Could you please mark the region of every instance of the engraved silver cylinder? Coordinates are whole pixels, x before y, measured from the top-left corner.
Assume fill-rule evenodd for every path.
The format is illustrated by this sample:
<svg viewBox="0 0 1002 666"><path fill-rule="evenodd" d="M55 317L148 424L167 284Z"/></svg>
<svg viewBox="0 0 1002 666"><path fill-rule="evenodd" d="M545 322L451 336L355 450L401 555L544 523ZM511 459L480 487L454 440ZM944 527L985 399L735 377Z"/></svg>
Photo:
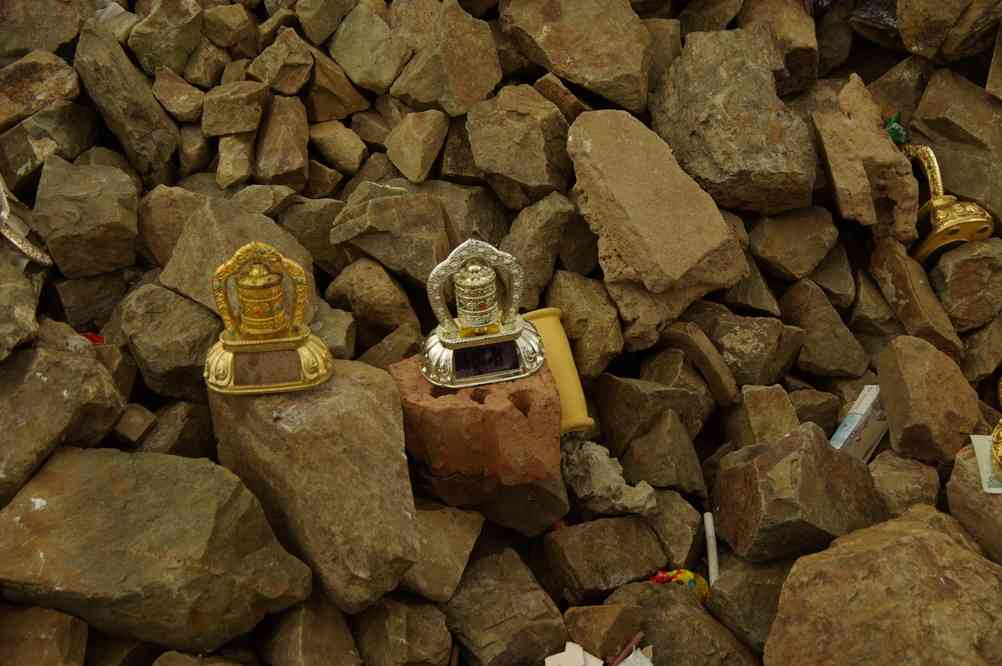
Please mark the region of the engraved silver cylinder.
<svg viewBox="0 0 1002 666"><path fill-rule="evenodd" d="M478 329L496 323L499 317L498 310L497 283L495 269L485 264L475 261L466 265L453 276L459 324L462 329Z"/></svg>

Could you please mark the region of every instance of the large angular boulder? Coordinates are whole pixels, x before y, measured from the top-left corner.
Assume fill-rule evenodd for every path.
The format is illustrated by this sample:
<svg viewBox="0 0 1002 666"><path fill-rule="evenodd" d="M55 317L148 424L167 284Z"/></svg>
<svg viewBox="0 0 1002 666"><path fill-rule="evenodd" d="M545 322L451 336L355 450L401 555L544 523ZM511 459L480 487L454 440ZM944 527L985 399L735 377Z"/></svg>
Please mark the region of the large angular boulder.
<svg viewBox="0 0 1002 666"><path fill-rule="evenodd" d="M181 188L159 185L140 199L138 210L138 227L140 250L153 258L156 264L163 268L168 264L174 249L183 231L185 223L189 217L197 212L204 202L204 196Z"/></svg>
<svg viewBox="0 0 1002 666"><path fill-rule="evenodd" d="M887 511L864 462L832 448L818 425L808 422L772 444L747 447L727 455L721 460L717 481L717 532L739 556L752 561L765 561L815 552L824 548L835 538L883 520Z"/></svg>
<svg viewBox="0 0 1002 666"><path fill-rule="evenodd" d="M558 0L552 3L541 3L530 0L506 0L500 5L502 30L514 38L520 49L530 60L563 79L577 84L634 113L641 113L647 107L648 77L653 60L651 35L626 0Z"/></svg>
<svg viewBox="0 0 1002 666"><path fill-rule="evenodd" d="M770 31L764 27L687 35L683 52L656 88L651 104L653 128L670 145L682 167L723 207L772 214L810 205L815 178L815 155L809 125L777 97L774 72L783 68L782 58L774 48Z"/></svg>
<svg viewBox="0 0 1002 666"><path fill-rule="evenodd" d="M52 451L62 444L89 446L97 445L111 430L126 405L106 367L95 359L82 354L44 349L25 349L15 353L0 366L0 427L4 433L4 447L0 448L0 506L6 505L42 464Z"/></svg>
<svg viewBox="0 0 1002 666"><path fill-rule="evenodd" d="M712 291L731 286L746 275L747 270L741 248L710 196L678 165L669 146L630 114L618 110L581 113L569 132L568 147L577 178L574 193L578 207L591 228L599 237L599 258L604 274L604 279L626 325L624 335L628 349L644 349L656 343L661 330L679 316L693 301Z"/></svg>
<svg viewBox="0 0 1002 666"><path fill-rule="evenodd" d="M83 666L88 642L88 627L81 619L60 612L44 608L10 606L0 603L0 660L6 664L31 664L35 666Z"/></svg>
<svg viewBox="0 0 1002 666"><path fill-rule="evenodd" d="M398 282L391 277L379 263L367 258L361 258L344 268L326 290L325 297L331 304L351 312L359 324L359 347L367 349L398 327L407 324L418 325L418 320L405 292Z"/></svg>
<svg viewBox="0 0 1002 666"><path fill-rule="evenodd" d="M266 396L234 396L212 393L210 401L221 463L241 477L256 494L283 542L311 565L325 594L345 612L357 613L397 586L404 574L416 561L417 537L414 522L414 506L404 453L404 432L398 392L387 373L353 361L335 361L334 379L308 392Z"/></svg>
<svg viewBox="0 0 1002 666"><path fill-rule="evenodd" d="M995 617L1002 613L1002 567L983 558L978 547L956 520L927 506L915 506L899 518L841 537L826 551L798 559L784 584L777 613L766 644L764 664L771 666L795 663L899 663L904 659L913 664L990 663L1001 650ZM875 635L875 640L844 641L845 635Z"/></svg>
<svg viewBox="0 0 1002 666"><path fill-rule="evenodd" d="M411 664L420 664L428 666L447 666L452 652L452 638L446 625L445 614L436 605L403 596L386 596L369 609L354 618L359 650L367 666L407 666Z"/></svg>
<svg viewBox="0 0 1002 666"><path fill-rule="evenodd" d="M558 608L514 550L504 549L498 552L485 554L469 564L456 593L444 607L448 628L463 647L474 666L502 666L521 663L536 664L562 649L567 639L567 631Z"/></svg>
<svg viewBox="0 0 1002 666"><path fill-rule="evenodd" d="M346 666L364 666L359 654L346 617L321 591L316 590L306 601L290 608L277 617L277 621L264 636L259 653L266 662L278 666L321 666L333 662Z"/></svg>
<svg viewBox="0 0 1002 666"><path fill-rule="evenodd" d="M91 21L84 25L76 51L74 65L88 95L98 109L107 126L118 139L130 161L148 186L165 183L169 180L169 161L179 142L178 128L153 96L151 84L130 59L115 38Z"/></svg>
<svg viewBox="0 0 1002 666"><path fill-rule="evenodd" d="M451 247L456 247L470 238L476 238L498 246L508 231L509 225L508 214L496 196L487 188L475 185L467 185L441 180L427 180L419 185L400 178L393 177L386 180L386 184L396 187L400 187L412 192L426 194L439 200L446 212L446 229Z"/></svg>
<svg viewBox="0 0 1002 666"><path fill-rule="evenodd" d="M385 0L361 0L342 22L335 34L330 46L331 55L356 85L379 94L386 94L412 55L412 49L400 35L394 33L389 24L389 13Z"/></svg>
<svg viewBox="0 0 1002 666"><path fill-rule="evenodd" d="M38 50L30 53L0 70L0 89L4 89L4 97L0 104L0 132L4 131L54 102L61 100L73 100L79 95L80 87L77 74L63 59L49 52Z"/></svg>
<svg viewBox="0 0 1002 666"><path fill-rule="evenodd" d="M967 442L981 418L977 394L964 377L960 369L951 359L924 340L909 336L899 336L890 342L877 359L882 404L887 413L892 448L901 455L929 462L950 461Z"/></svg>
<svg viewBox="0 0 1002 666"><path fill-rule="evenodd" d="M253 628L265 615L304 600L310 591L310 569L282 549L269 526L259 502L235 475L208 461L159 454L125 453L111 449L85 450L69 448L58 451L0 514L2 531L23 536L0 544L0 578L6 598L21 602L38 603L76 615L99 630L181 649L210 651Z"/></svg>

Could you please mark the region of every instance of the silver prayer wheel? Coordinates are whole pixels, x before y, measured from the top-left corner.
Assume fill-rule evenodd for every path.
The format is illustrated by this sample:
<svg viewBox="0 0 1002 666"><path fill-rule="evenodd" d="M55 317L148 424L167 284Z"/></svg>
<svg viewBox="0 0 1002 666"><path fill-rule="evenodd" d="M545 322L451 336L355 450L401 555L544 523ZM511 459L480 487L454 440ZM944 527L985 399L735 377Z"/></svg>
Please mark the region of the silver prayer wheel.
<svg viewBox="0 0 1002 666"><path fill-rule="evenodd" d="M495 270L486 264L475 261L466 265L453 276L459 328L464 331L485 329L499 320L497 292L497 279Z"/></svg>

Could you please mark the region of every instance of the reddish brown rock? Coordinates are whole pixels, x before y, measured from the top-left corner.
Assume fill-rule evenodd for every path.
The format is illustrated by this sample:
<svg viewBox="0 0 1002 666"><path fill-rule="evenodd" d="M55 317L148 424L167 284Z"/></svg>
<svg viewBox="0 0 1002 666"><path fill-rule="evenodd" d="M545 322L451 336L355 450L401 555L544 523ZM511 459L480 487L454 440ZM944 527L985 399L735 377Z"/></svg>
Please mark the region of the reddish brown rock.
<svg viewBox="0 0 1002 666"><path fill-rule="evenodd" d="M797 367L807 373L820 376L841 376L858 377L865 372L869 364L869 359L863 347L843 322L839 314L830 303L822 289L812 281L804 279L797 282L786 291L780 302L784 322L804 329L806 335L797 360Z"/></svg>
<svg viewBox="0 0 1002 666"><path fill-rule="evenodd" d="M590 654L610 659L619 655L627 645L642 628L641 612L635 607L622 604L605 604L592 606L571 606L563 615L570 639L581 646Z"/></svg>
<svg viewBox="0 0 1002 666"><path fill-rule="evenodd" d="M593 110L590 106L583 102L569 90L559 78L552 73L548 73L534 82L533 87L559 109L569 124L573 122L583 112Z"/></svg>
<svg viewBox="0 0 1002 666"><path fill-rule="evenodd" d="M788 433L796 429L800 424L797 413L786 391L780 385L764 386L744 385L741 389L741 402L728 413L725 424L725 429L728 440L738 449L747 446L770 445L779 441Z"/></svg>
<svg viewBox="0 0 1002 666"><path fill-rule="evenodd" d="M810 87L818 77L819 50L814 18L808 13L808 5L794 0L744 0L736 24L741 28L763 25L769 28L784 61L785 70L777 79L777 91L782 96L787 96Z"/></svg>
<svg viewBox="0 0 1002 666"><path fill-rule="evenodd" d="M984 492L981 483L981 477L975 452L972 446L967 446L958 453L946 489L950 512L985 551L988 557L996 563L1002 562L1002 535L1000 535L1000 517L999 510L1002 505L1002 497Z"/></svg>
<svg viewBox="0 0 1002 666"><path fill-rule="evenodd" d="M754 226L749 234L750 250L770 273L787 280L798 280L808 276L821 262L837 242L838 232L833 223L831 214L825 208L813 207L791 211L780 215L763 218Z"/></svg>
<svg viewBox="0 0 1002 666"><path fill-rule="evenodd" d="M932 286L957 332L964 332L980 327L994 319L1002 309L1002 239L995 238L968 243L944 253L929 275Z"/></svg>
<svg viewBox="0 0 1002 666"><path fill-rule="evenodd" d="M22 664L36 666L83 666L88 637L88 627L83 621L73 616L44 608L11 606L0 603L0 663L15 665Z"/></svg>
<svg viewBox="0 0 1002 666"><path fill-rule="evenodd" d="M436 602L448 602L455 593L484 523L483 515L473 512L460 510L429 502L416 502L419 544L417 562L407 571L401 583L402 588Z"/></svg>
<svg viewBox="0 0 1002 666"><path fill-rule="evenodd" d="M56 101L63 100L73 100L79 95L80 85L76 72L61 58L45 51L33 51L0 70L0 88L4 91L0 103L0 132L4 131Z"/></svg>
<svg viewBox="0 0 1002 666"><path fill-rule="evenodd" d="M839 424L839 415L841 402L836 395L822 391L810 389L799 389L789 392L789 398L795 409L799 422L815 422L829 437L833 435Z"/></svg>
<svg viewBox="0 0 1002 666"><path fill-rule="evenodd" d="M938 499L940 487L939 477L935 468L917 461L904 458L891 451L883 451L868 464L875 483L877 491L883 499L891 516L900 516L913 505L918 504L936 505ZM955 466L953 474L957 474Z"/></svg>
<svg viewBox="0 0 1002 666"><path fill-rule="evenodd" d="M749 562L731 553L725 553L721 558L719 575L707 603L707 609L714 617L730 630L746 645L757 653L762 653L778 608L782 587L795 560L783 560L766 563Z"/></svg>

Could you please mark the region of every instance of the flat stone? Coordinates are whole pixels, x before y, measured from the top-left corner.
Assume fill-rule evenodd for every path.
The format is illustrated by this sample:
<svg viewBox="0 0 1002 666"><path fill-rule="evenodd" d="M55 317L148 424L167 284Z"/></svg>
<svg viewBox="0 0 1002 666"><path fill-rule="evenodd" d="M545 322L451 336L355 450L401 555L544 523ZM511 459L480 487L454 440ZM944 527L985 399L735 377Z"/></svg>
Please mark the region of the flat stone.
<svg viewBox="0 0 1002 666"><path fill-rule="evenodd" d="M581 86L632 112L641 113L647 106L648 76L652 62L652 38L626 0L616 0L612 3L591 1L571 3L563 0L548 8L528 0L512 0L501 5L501 25L504 31L514 37L523 53L534 62L556 75Z"/></svg>
<svg viewBox="0 0 1002 666"><path fill-rule="evenodd" d="M351 12L358 0L298 0L293 7L305 36L315 45L319 45L326 41L335 31L344 18Z"/></svg>
<svg viewBox="0 0 1002 666"><path fill-rule="evenodd" d="M825 208L811 207L761 219L753 228L749 234L751 253L761 262L770 273L787 280L798 280L808 276L821 262L837 242L838 232L833 223L831 214Z"/></svg>
<svg viewBox="0 0 1002 666"><path fill-rule="evenodd" d="M734 285L747 274L740 246L711 198L681 169L668 145L629 114L616 111L600 111L581 114L569 132L568 151L573 161L577 180L574 190L577 205L594 233L599 236L598 251L605 281L625 323L624 336L628 348L636 350L653 346L661 330L679 316L692 302L709 292Z"/></svg>
<svg viewBox="0 0 1002 666"><path fill-rule="evenodd" d="M215 87L205 96L202 120L202 132L207 137L227 135L256 131L260 124L269 99L269 89L267 85L256 81L240 81Z"/></svg>
<svg viewBox="0 0 1002 666"><path fill-rule="evenodd" d="M73 616L49 609L36 607L22 607L0 604L0 659L9 664L31 664L35 666L83 666L88 637L88 627L83 621Z"/></svg>
<svg viewBox="0 0 1002 666"><path fill-rule="evenodd" d="M657 506L653 489L648 483L641 481L634 487L627 484L623 477L623 468L616 459L610 457L608 449L592 442L569 442L564 445L561 460L563 478L575 500L576 507L587 515L610 516L652 513Z"/></svg>
<svg viewBox="0 0 1002 666"><path fill-rule="evenodd" d="M786 391L779 385L765 386L743 385L741 389L741 402L730 411L726 417L725 428L728 440L732 443L735 449L751 446L775 444L789 433L797 429L800 423L797 413Z"/></svg>
<svg viewBox="0 0 1002 666"><path fill-rule="evenodd" d="M259 34L257 22L252 14L243 5L239 4L224 4L213 7L206 7L203 16L203 31L206 37L216 45L225 49L230 49L234 56L252 58L258 54L259 48Z"/></svg>
<svg viewBox="0 0 1002 666"><path fill-rule="evenodd" d="M165 286L216 312L210 276L241 247L252 240L269 244L285 256L297 262L305 271L307 282L307 294L312 295L316 290L310 256L306 249L290 234L264 215L249 214L236 204L223 199L207 198L201 208L187 220L170 259L160 276L160 281ZM313 307L309 297L305 308L305 321L313 321Z"/></svg>
<svg viewBox="0 0 1002 666"><path fill-rule="evenodd" d="M708 611L746 645L758 654L762 653L777 611L780 599L780 593L794 561L787 560L765 563L749 562L731 553L724 553L719 566L720 572L707 603Z"/></svg>
<svg viewBox="0 0 1002 666"><path fill-rule="evenodd" d="M546 307L557 307L562 311L561 322L570 341L577 371L582 378L595 378L602 374L608 364L623 351L623 339L617 310L602 282L568 271L556 270L546 290L544 300Z"/></svg>
<svg viewBox="0 0 1002 666"><path fill-rule="evenodd" d="M332 308L322 301L315 303L316 315L311 325L311 332L327 344L334 358L348 360L354 357L357 332L356 320L351 312Z"/></svg>
<svg viewBox="0 0 1002 666"><path fill-rule="evenodd" d="M521 307L527 310L533 310L538 306L543 291L551 281L553 274L565 225L576 216L576 210L571 201L561 194L554 192L534 204L523 209L512 223L508 234L501 242L500 249L515 256L524 272Z"/></svg>
<svg viewBox="0 0 1002 666"><path fill-rule="evenodd" d="M808 125L777 97L774 72L783 68L779 52L770 47L771 36L768 27L759 26L748 29L687 35L685 48L654 92L651 104L653 128L671 147L680 164L714 199L718 205L731 209L756 211L767 215L809 206L815 178L815 156ZM742 99L737 107L728 103L730 99Z"/></svg>
<svg viewBox="0 0 1002 666"><path fill-rule="evenodd" d="M139 443L137 450L143 452L168 454L194 458L215 458L215 445L212 433L211 413L205 404L182 401L175 401L164 406L156 411L154 424Z"/></svg>
<svg viewBox="0 0 1002 666"><path fill-rule="evenodd" d="M207 38L203 38L189 58L183 72L183 77L190 83L203 89L209 89L220 83L223 74L231 59L227 51L215 45Z"/></svg>
<svg viewBox="0 0 1002 666"><path fill-rule="evenodd" d="M809 389L790 390L788 397L795 410L797 419L801 423L812 422L818 425L829 438L833 435L840 422L839 416L841 405L840 398L831 393Z"/></svg>
<svg viewBox="0 0 1002 666"><path fill-rule="evenodd" d="M548 73L533 83L533 87L544 97L554 104L561 112L569 124L574 122L581 113L592 110L591 106L583 102L572 92L566 86L558 77L551 73Z"/></svg>
<svg viewBox="0 0 1002 666"><path fill-rule="evenodd" d="M11 188L22 189L33 181L49 156L58 156L68 160L73 160L86 150L92 147L97 139L99 124L96 115L90 107L67 101L57 101L18 124L0 136L0 173Z"/></svg>
<svg viewBox="0 0 1002 666"><path fill-rule="evenodd" d="M857 377L862 375L869 366L869 359L863 347L842 321L841 317L828 300L823 290L810 280L800 280L788 289L780 301L784 322L805 329L806 335L797 362L797 367L810 374L824 376L840 376Z"/></svg>
<svg viewBox="0 0 1002 666"><path fill-rule="evenodd" d="M221 321L210 311L168 289L153 284L143 286L129 293L122 303L122 331L128 342L130 350L138 365L145 384L154 391L165 396L204 402L205 388L202 374L207 352L216 341L222 328Z"/></svg>
<svg viewBox="0 0 1002 666"><path fill-rule="evenodd" d="M603 518L558 529L547 534L542 540L547 560L558 578L563 598L574 604L600 596L629 582L646 578L667 563L667 559L654 532L640 517Z"/></svg>
<svg viewBox="0 0 1002 666"><path fill-rule="evenodd" d="M253 174L255 158L254 149L257 136L255 132L245 132L238 134L230 134L220 137L218 141L218 161L216 169L216 183L220 190L231 191L247 182Z"/></svg>
<svg viewBox="0 0 1002 666"><path fill-rule="evenodd" d="M319 591L315 591L306 601L287 610L279 616L275 625L264 638L259 654L270 664L287 664L291 666L322 666L336 660L337 664L347 666L364 666L344 614Z"/></svg>
<svg viewBox="0 0 1002 666"><path fill-rule="evenodd" d="M358 111L369 109L370 103L354 86L346 74L335 61L318 50L311 49L314 59L314 71L312 79L308 85L304 101L308 110L310 121L316 123L343 119Z"/></svg>
<svg viewBox="0 0 1002 666"><path fill-rule="evenodd" d="M0 132L3 132L54 102L62 100L70 101L76 99L80 92L80 86L77 74L63 59L49 52L39 50L31 52L0 70L0 89L4 90L4 96L0 102Z"/></svg>
<svg viewBox="0 0 1002 666"><path fill-rule="evenodd" d="M424 182L430 174L433 165L444 144L449 125L448 116L441 111L431 110L409 114L392 130L386 140L387 155L396 168L409 180L416 183Z"/></svg>
<svg viewBox="0 0 1002 666"><path fill-rule="evenodd" d="M627 449L620 454L624 478L631 483L647 482L656 488L671 488L702 497L708 495L697 454L690 436L675 410L669 409L658 418L649 430L631 441Z"/></svg>
<svg viewBox="0 0 1002 666"><path fill-rule="evenodd" d="M156 72L156 77L152 88L154 96L175 119L180 122L192 122L198 120L201 116L205 93L190 84L171 70L160 65Z"/></svg>
<svg viewBox="0 0 1002 666"><path fill-rule="evenodd" d="M30 603L43 600L48 606L76 615L99 630L181 649L210 651L253 628L268 612L277 612L307 597L310 587L310 569L281 549L257 500L237 478L209 461L145 453L128 454L109 449L83 450L69 448L59 451L0 514L5 531L19 530L25 539L0 544L0 576L8 599ZM192 623L187 619L211 611L212 623ZM171 529L147 529L160 520L169 523ZM210 561L216 575L206 579L204 572Z"/></svg>
<svg viewBox="0 0 1002 666"><path fill-rule="evenodd" d="M571 164L567 154L567 122L558 108L529 85L507 85L494 97L476 104L469 111L466 125L476 166L488 174L495 174L515 183L531 201L540 199L552 191L567 191L571 174ZM512 151L511 146L517 141L520 151Z"/></svg>
<svg viewBox="0 0 1002 666"><path fill-rule="evenodd" d="M859 662L892 663L906 654L917 663L984 661L984 650L992 651L996 639L994 618L999 601L995 592L1002 583L1002 568L982 557L978 548L956 520L927 506L915 506L899 518L842 537L826 551L797 560L784 584L778 611L765 648L765 663L771 666L788 663ZM841 637L871 630L880 640L847 644ZM947 590L937 576L948 570L952 582Z"/></svg>
<svg viewBox="0 0 1002 666"><path fill-rule="evenodd" d="M356 85L379 94L386 94L413 54L412 48L398 35L394 33L389 24L389 11L385 0L360 0L353 10L343 20L331 41L330 54Z"/></svg>
<svg viewBox="0 0 1002 666"><path fill-rule="evenodd" d="M718 537L723 539L737 555L752 561L764 561L795 556L823 550L835 538L881 521L887 513L865 463L845 453L831 448L822 430L813 423L806 423L772 444L747 447L726 455L721 461L717 481L718 507L715 512Z"/></svg>
<svg viewBox="0 0 1002 666"><path fill-rule="evenodd" d="M478 666L500 666L519 663L540 663L548 656L562 650L567 639L567 631L558 608L514 550L504 549L480 557L469 564L455 595L444 607L448 628Z"/></svg>
<svg viewBox="0 0 1002 666"><path fill-rule="evenodd" d="M432 601L445 603L451 599L459 585L464 571L484 523L484 517L476 512L461 510L430 502L416 502L416 518L419 543L417 561L405 574L401 582L402 589L419 595Z"/></svg>
<svg viewBox="0 0 1002 666"><path fill-rule="evenodd" d="M263 120L261 129L258 133L255 149L254 178L257 183L287 186L298 192L305 188L309 173L309 156L308 151L309 131L306 110L299 98L276 95L271 101Z"/></svg>
<svg viewBox="0 0 1002 666"><path fill-rule="evenodd" d="M667 568L690 568L694 567L704 551L705 540L702 515L695 509L677 492L670 490L656 490L657 510L652 514L643 518L655 533L668 560Z"/></svg>
<svg viewBox="0 0 1002 666"><path fill-rule="evenodd" d="M894 452L888 450L880 453L868 464L878 493L883 499L891 516L896 517L904 514L907 509L916 504L936 505L940 487L939 477L935 468L900 456Z"/></svg>
<svg viewBox="0 0 1002 666"><path fill-rule="evenodd" d="M283 541L311 565L325 594L343 611L357 614L396 586L416 559L417 536L413 520L414 506L403 448L404 434L398 391L386 373L353 361L334 361L334 379L308 392L246 397L211 393L210 402L221 463L245 480L262 503L271 523L279 526Z"/></svg>
<svg viewBox="0 0 1002 666"><path fill-rule="evenodd" d="M1002 539L999 535L999 524L998 511L1001 497L986 493L982 489L981 478L976 455L972 446L967 446L958 453L946 489L951 514L984 550L988 558L997 564L1002 558ZM936 487L938 491L938 477ZM928 487L928 481L924 484Z"/></svg>
<svg viewBox="0 0 1002 666"><path fill-rule="evenodd" d="M604 604L606 605L574 606L568 608L564 615L564 619L570 639L581 646L588 654L601 655L605 658L616 658L642 628L641 612L635 607L622 604Z"/></svg>
<svg viewBox="0 0 1002 666"><path fill-rule="evenodd" d="M839 215L844 218L875 228L876 236L891 237L903 243L913 241L917 235L915 224L918 201L918 189L909 160L892 142L884 129L880 109L858 76L852 76L838 94L836 109L814 111L813 118L828 167Z"/></svg>
<svg viewBox="0 0 1002 666"><path fill-rule="evenodd" d="M391 366L405 359L420 353L424 348L425 338L417 324L402 324L364 352L358 359L359 361L387 371Z"/></svg>
<svg viewBox="0 0 1002 666"><path fill-rule="evenodd" d="M154 75L158 66L163 66L179 73L184 69L189 57L201 41L203 21L202 8L198 0L160 0L152 5L151 11L134 26L128 39L128 46L135 55L140 65L148 75Z"/></svg>
<svg viewBox="0 0 1002 666"><path fill-rule="evenodd" d="M279 30L273 43L263 50L247 67L247 77L268 84L275 93L285 95L297 95L310 80L314 65L314 58L311 47L301 39L293 28L284 27Z"/></svg>
<svg viewBox="0 0 1002 666"><path fill-rule="evenodd" d="M661 335L661 342L671 347L682 350L688 359L700 372L718 404L727 405L734 403L738 397L738 389L733 374L717 349L702 330L696 325L689 322L676 322L667 328Z"/></svg>
<svg viewBox="0 0 1002 666"><path fill-rule="evenodd" d="M72 0L68 3L61 0L13 0L5 5L5 21L3 34L0 38L0 58L19 57L35 49L52 52L75 39L81 26L95 11L95 3L87 0Z"/></svg>
<svg viewBox="0 0 1002 666"><path fill-rule="evenodd" d="M930 281L957 332L963 332L978 328L992 321L1002 310L1002 298L998 295L1002 284L1002 239L994 238L968 243L944 253L929 275Z"/></svg>
<svg viewBox="0 0 1002 666"><path fill-rule="evenodd" d="M350 175L356 173L368 156L368 150L361 138L349 128L336 120L332 120L310 126L309 131L309 141L324 159L328 163L341 172Z"/></svg>
<svg viewBox="0 0 1002 666"><path fill-rule="evenodd" d="M376 605L353 618L359 650L367 666L404 666L410 664L426 664L430 666L447 666L452 650L452 640L443 611L433 604L401 596L388 596L380 600Z"/></svg>
<svg viewBox="0 0 1002 666"><path fill-rule="evenodd" d="M929 283L928 277L920 264L908 256L904 247L892 239L885 239L877 242L870 256L870 273L890 307L909 335L922 338L953 358L958 360L962 355L962 344L950 319Z"/></svg>
<svg viewBox="0 0 1002 666"><path fill-rule="evenodd" d="M113 433L118 440L129 446L135 446L152 427L156 419L154 414L141 405L134 403L128 403L114 426Z"/></svg>
<svg viewBox="0 0 1002 666"><path fill-rule="evenodd" d="M965 378L970 382L975 384L994 374L997 369L1002 362L1002 317L998 317L988 325L964 338L964 357L961 365Z"/></svg>
<svg viewBox="0 0 1002 666"><path fill-rule="evenodd" d="M645 642L653 647L657 663L684 666L701 666L707 664L751 666L760 662L736 637L706 611L691 591L678 585L644 582L625 585L606 599L605 604L625 605L638 609L641 616Z"/></svg>
<svg viewBox="0 0 1002 666"><path fill-rule="evenodd" d="M406 294L398 282L391 277L380 264L370 259L362 258L341 271L325 292L325 298L332 305L351 312L357 321L359 346L363 351L401 325L410 324L417 326L418 320Z"/></svg>

